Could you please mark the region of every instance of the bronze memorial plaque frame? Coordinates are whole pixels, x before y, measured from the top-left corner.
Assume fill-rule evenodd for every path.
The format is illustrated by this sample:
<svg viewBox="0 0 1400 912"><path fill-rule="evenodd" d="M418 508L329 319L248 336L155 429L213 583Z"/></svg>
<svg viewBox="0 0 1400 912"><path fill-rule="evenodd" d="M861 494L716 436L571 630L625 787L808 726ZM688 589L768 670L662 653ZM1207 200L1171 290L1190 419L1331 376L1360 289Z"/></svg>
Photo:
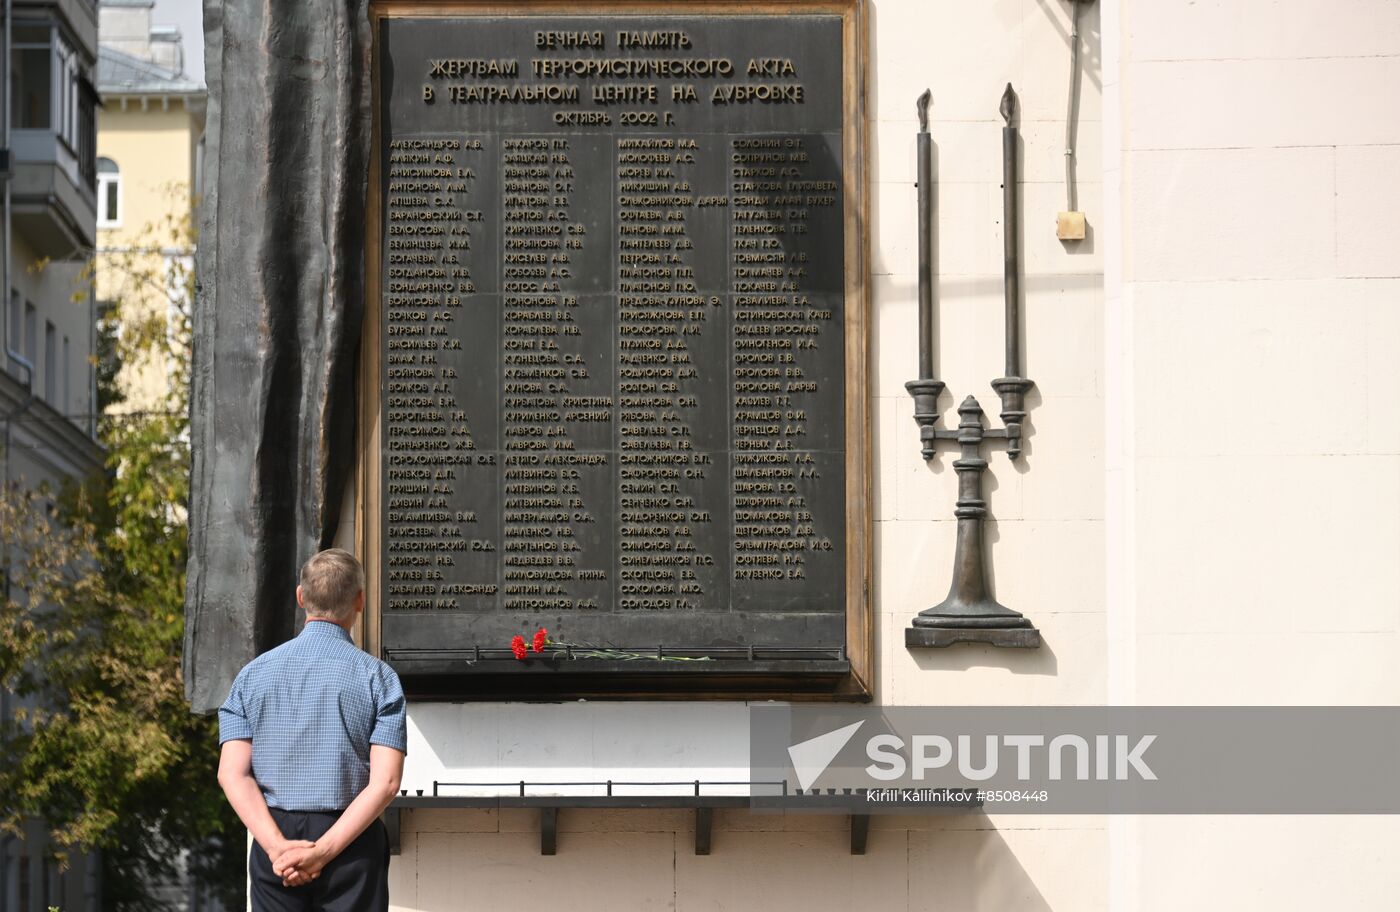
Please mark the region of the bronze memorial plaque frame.
<svg viewBox="0 0 1400 912"><path fill-rule="evenodd" d="M357 534L369 591L362 642L398 670L411 697L432 699L689 698L870 699L873 686L870 457L866 6L863 0L768 2L501 2L379 0L372 4L374 91L360 409ZM517 658L510 640L548 627L550 645Z"/></svg>

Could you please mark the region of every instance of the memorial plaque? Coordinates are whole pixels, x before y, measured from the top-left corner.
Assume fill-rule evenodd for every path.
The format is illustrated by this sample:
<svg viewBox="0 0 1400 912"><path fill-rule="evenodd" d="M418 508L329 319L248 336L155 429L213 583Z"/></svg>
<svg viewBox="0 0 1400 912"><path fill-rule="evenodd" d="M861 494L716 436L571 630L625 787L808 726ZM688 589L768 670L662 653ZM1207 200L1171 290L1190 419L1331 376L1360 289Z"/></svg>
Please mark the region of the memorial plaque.
<svg viewBox="0 0 1400 912"><path fill-rule="evenodd" d="M379 650L417 695L459 696L745 694L793 692L865 696L869 651L863 155L858 3L613 5L381 4L376 10L376 150L371 211L371 301L366 359L371 392L367 518ZM509 652L510 638L544 626L561 646L522 663Z"/></svg>

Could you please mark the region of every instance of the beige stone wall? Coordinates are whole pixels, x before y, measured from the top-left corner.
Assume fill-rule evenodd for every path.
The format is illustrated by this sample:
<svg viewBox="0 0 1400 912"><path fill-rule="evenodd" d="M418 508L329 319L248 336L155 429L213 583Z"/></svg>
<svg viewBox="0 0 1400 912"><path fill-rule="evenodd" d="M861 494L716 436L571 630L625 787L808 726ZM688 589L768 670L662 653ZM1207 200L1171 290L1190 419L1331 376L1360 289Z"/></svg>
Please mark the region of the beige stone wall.
<svg viewBox="0 0 1400 912"><path fill-rule="evenodd" d="M879 701L888 704L1067 704L1104 702L1103 469L1101 99L1096 5L1080 14L1084 70L1080 81L1078 199L1090 225L1086 240L1066 245L1055 237L1055 214L1064 208L1064 120L1069 78L1068 7L1060 2L973 4L897 2L872 3L874 144L872 244L877 603L880 626ZM905 649L903 632L913 614L944 599L949 584L955 536L953 450L942 448L933 464L923 463L906 382L917 377L916 96L929 86L937 188L935 372L945 383L940 428L957 427L956 406L970 393L983 405L989 425L998 424L999 399L989 384L1004 367L1001 94L1008 80L1016 86L1021 105L1024 373L1037 384L1028 397L1030 437L1019 465L995 450L984 484L992 521L987 529L996 598L1031 617L1044 633L1045 647L1035 652L963 646L951 651Z"/></svg>
<svg viewBox="0 0 1400 912"><path fill-rule="evenodd" d="M398 910L521 909L552 903L571 910L764 910L770 912L866 909L1013 910L1024 912L1105 908L1104 831L1059 827L1057 819L996 826L958 818L881 818L872 825L866 856L851 856L844 817L757 815L744 810L715 812L711 856L695 856L693 812L674 810L560 812L557 856L540 857L537 815L530 811L434 811L410 813L401 856L391 867L391 908Z"/></svg>
<svg viewBox="0 0 1400 912"><path fill-rule="evenodd" d="M1105 5L1105 78L1118 168L1106 177L1119 201L1110 215L1107 350L1109 448L1110 697L1127 703L1395 704L1400 698L1400 412L1393 400L1400 383L1400 118L1400 4L1371 0L1277 4L1260 0L1210 0L1187 5L1122 0ZM1111 823L1116 900L1125 908L1163 910L1198 904L1208 889L1211 908L1378 909L1393 906L1400 874L1384 857L1400 835L1395 818L1199 818L1118 818Z"/></svg>

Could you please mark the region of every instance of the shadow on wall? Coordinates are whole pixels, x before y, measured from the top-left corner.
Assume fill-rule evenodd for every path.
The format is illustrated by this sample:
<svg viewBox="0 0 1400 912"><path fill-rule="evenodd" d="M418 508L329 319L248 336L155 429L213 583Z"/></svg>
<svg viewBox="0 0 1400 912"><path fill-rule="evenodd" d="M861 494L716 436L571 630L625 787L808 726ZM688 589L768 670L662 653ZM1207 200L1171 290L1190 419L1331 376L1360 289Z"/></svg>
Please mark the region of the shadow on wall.
<svg viewBox="0 0 1400 912"><path fill-rule="evenodd" d="M1079 29L1081 77L1090 80L1097 88L1102 89L1102 78L1101 29L1099 8L1101 4L1090 0L1080 0ZM1069 27L1070 4L1074 0L1035 0L1061 37L1068 51L1071 39Z"/></svg>
<svg viewBox="0 0 1400 912"><path fill-rule="evenodd" d="M983 475L983 494L988 506L988 520L984 525L985 562L989 595L996 598L998 543L1001 538L997 496L1003 472L1031 473L1035 460L1036 414L1044 399L1038 385L1026 393L1027 418L1024 424L1023 455L1018 461L1006 460L1003 443L991 442L984 451L992 467ZM963 645L944 650L910 650L920 669L953 671L981 667L1003 667L1015 674L1056 677L1059 665L1052 645L1042 628L1042 644L1038 650L1000 649L987 646ZM941 302L957 298L995 298L1004 288L1001 277L961 276L937 280L934 299L935 364L942 363L946 347L954 343L942 337ZM1053 294L1101 286L1102 275L1068 273L1024 276L1021 285L1023 294ZM994 361L985 373L986 378L976 378L973 388L957 388L960 378L940 377L952 385L939 400L939 428L955 428L959 420L955 408L962 396L973 391L986 401L986 385L995 372ZM942 446L922 469L940 478L940 484L957 485L951 466L958 451ZM880 350L884 343L910 347L909 334L872 331L872 365L885 363ZM1036 336L1026 331L1027 306L1020 306L1022 357L1028 361L1033 359ZM876 473L895 471L896 457L880 451L881 442L877 434L872 464ZM907 427L899 427L892 445L918 449L917 430L911 421ZM891 298L906 300L916 298L917 288L911 280L890 282ZM985 419L989 427L999 426L994 397L983 407L992 413ZM952 553L929 556L931 560L947 561L947 573L952 573ZM928 606L941 600L943 591L930 591ZM875 600L879 603L882 584L877 575ZM872 300L872 311L882 306L882 300ZM911 606L910 617L920 608ZM877 476L875 490L882 489Z"/></svg>
<svg viewBox="0 0 1400 912"><path fill-rule="evenodd" d="M1014 674L1053 677L1058 676L1058 664L1056 654L1042 625L1041 629L1042 641L1039 649L1009 649L978 645L961 644L944 649L909 649L910 654L921 670L960 671L983 667L1002 668ZM988 544L995 540L995 533L988 536Z"/></svg>
<svg viewBox="0 0 1400 912"><path fill-rule="evenodd" d="M907 831L910 893L907 908L911 910L957 910L967 912L1048 912L1052 908L1018 855L1000 831L991 828L982 830L911 830Z"/></svg>

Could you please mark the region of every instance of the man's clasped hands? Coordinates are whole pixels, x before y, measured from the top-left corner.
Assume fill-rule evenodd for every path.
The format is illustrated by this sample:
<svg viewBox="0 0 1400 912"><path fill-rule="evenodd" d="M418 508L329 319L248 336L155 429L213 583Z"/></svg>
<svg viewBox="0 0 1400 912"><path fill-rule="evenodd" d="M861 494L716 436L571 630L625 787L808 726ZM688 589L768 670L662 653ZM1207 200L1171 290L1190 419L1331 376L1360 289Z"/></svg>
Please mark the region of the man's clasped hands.
<svg viewBox="0 0 1400 912"><path fill-rule="evenodd" d="M291 840L283 839L280 844L274 845L268 853L275 875L282 878L283 885L287 887L304 886L319 877L324 867L331 859L327 851L318 847L316 843L304 840Z"/></svg>

